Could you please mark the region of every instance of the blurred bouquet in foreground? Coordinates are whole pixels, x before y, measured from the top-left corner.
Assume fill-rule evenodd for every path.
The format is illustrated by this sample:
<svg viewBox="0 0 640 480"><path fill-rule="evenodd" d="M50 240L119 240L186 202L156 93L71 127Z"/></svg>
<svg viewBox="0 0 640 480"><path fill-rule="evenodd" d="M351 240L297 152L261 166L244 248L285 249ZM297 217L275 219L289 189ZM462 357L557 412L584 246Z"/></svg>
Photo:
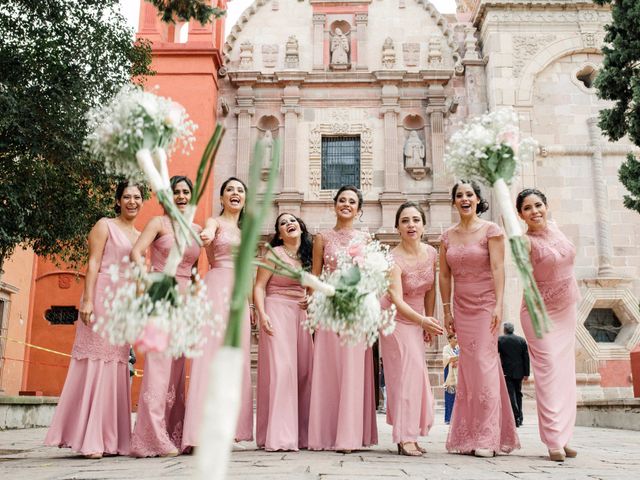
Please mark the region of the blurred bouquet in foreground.
<svg viewBox="0 0 640 480"><path fill-rule="evenodd" d="M337 259L336 271L323 273L320 278L300 269L296 269L281 260L275 254L268 259L274 266L261 262L260 266L281 275L298 280L304 286L314 289L308 308L308 315L304 327L313 333L317 328L336 332L344 344L355 345L365 342L370 346L375 342L381 332L386 335L394 331L396 309L394 304L387 310L381 310L380 299L387 291L389 286L389 275L393 262L388 246L376 241L365 243L361 241L354 241Z"/></svg>
<svg viewBox="0 0 640 480"><path fill-rule="evenodd" d="M111 266L109 272L114 282L123 277L124 283L115 291L107 289L104 304L108 316L98 318L93 329L106 338L114 345L133 345L141 352L163 352L168 356L178 357L183 356L190 357L199 356L206 338L203 334L205 327L214 335L219 335L224 327L221 316L213 316L211 305L207 298L206 287L196 273L191 281L177 294L177 286L154 295L153 289L159 284L154 280L162 273L149 273L138 265L125 260L120 266L115 264Z"/></svg>
<svg viewBox="0 0 640 480"><path fill-rule="evenodd" d="M524 297L536 336L540 337L551 327L545 306L534 279L529 254L508 186L515 176L522 158L533 154L537 143L531 138L520 140L517 114L512 108L502 108L470 120L462 128L452 135L445 157L445 163L459 178L467 180L478 180L492 187L496 201L500 208L513 259L523 284Z"/></svg>

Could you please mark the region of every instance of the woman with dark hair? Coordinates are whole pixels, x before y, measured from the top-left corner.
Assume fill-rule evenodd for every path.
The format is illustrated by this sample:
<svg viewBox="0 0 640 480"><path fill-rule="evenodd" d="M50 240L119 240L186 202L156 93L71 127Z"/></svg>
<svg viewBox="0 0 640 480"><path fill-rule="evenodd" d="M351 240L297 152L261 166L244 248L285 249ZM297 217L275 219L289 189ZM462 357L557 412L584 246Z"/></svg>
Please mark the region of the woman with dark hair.
<svg viewBox="0 0 640 480"><path fill-rule="evenodd" d="M304 302L305 290L299 282L280 275L276 275L264 268L258 268L253 297L261 328L259 339L256 432L257 445L269 451L284 450L295 450L308 447L308 432L309 404L313 355L313 342L310 333L302 328L307 314L300 304ZM270 243L279 259L297 268L311 269L312 253L312 240L303 221L292 214L282 213L276 219L274 236ZM275 253L268 253L264 260L268 265Z"/></svg>
<svg viewBox="0 0 640 480"><path fill-rule="evenodd" d="M334 450L347 452L377 443L377 434L372 351L364 343L356 346L344 345L336 333L326 330L317 330L314 339L314 367L311 394L309 424L309 448L315 450ZM332 271L337 267L337 256L353 242L367 243L370 239L369 235L354 228L353 223L357 215L362 212L363 196L355 186L349 185L340 188L334 198L334 209L336 216L335 228L318 233L314 238L312 272L319 276L323 270Z"/></svg>
<svg viewBox="0 0 640 480"><path fill-rule="evenodd" d="M169 456L178 455L180 449L185 408L185 358L171 358L162 353L150 352L145 355L143 380L139 396L137 415L131 442L131 455L136 457ZM170 218L166 215L154 217L148 222L130 254L131 259L140 264L144 263L144 254L150 246L151 271L162 272L174 242L174 234ZM200 246L194 241L186 248L175 277L181 288L185 288L190 280L192 269L196 267L200 252ZM180 212L184 213L191 199L193 188L191 180L184 176L175 176L170 179L174 202ZM201 226L193 224L194 231L200 232Z"/></svg>
<svg viewBox="0 0 640 480"><path fill-rule="evenodd" d="M564 461L565 457L575 457L578 453L567 445L572 437L576 416L575 340L577 317L576 306L579 294L573 270L576 252L575 247L557 227L547 219L548 209L546 196L537 189L525 189L517 195L516 210L528 226L526 233L534 276L552 322L552 329L541 338L537 338L533 330L530 317L523 301L521 312L521 322L528 343L531 362L533 366L540 437L548 448L550 459L554 461Z"/></svg>
<svg viewBox="0 0 640 480"><path fill-rule="evenodd" d="M433 247L422 242L426 219L423 209L416 202L404 202L396 212L395 226L400 236L400 244L392 250L394 262L389 290L389 298L383 298L382 307L387 307L392 302L397 307L396 328L391 334L380 337L380 345L384 359L387 396L387 423L393 426L392 436L400 455L419 456L427 452L417 444L418 437L427 435L434 421L434 400L429 381L425 355L424 336L443 334L443 329L433 316L435 308L435 278L437 253Z"/></svg>
<svg viewBox="0 0 640 480"><path fill-rule="evenodd" d="M144 195L143 187L123 182L116 187L115 202L116 218L101 218L88 234L89 258L83 294L69 368L65 382L51 426L46 435L45 444L54 446L68 447L82 454L87 458L97 459L106 454L129 455L131 427L130 388L128 367L129 345L113 346L92 328L94 321L105 314L104 303L106 289L116 290L120 283L111 281L110 267L120 264L123 258L128 256L139 235L134 222L142 206Z"/></svg>
<svg viewBox="0 0 640 480"><path fill-rule="evenodd" d="M497 347L498 329L502 319L504 284L504 236L502 230L494 223L482 220L478 216L488 209L488 203L482 198L479 186L474 182L460 181L454 185L451 195L452 202L459 214L460 222L445 231L441 238L440 259L440 289L447 331L456 334L460 347L457 390L446 447L449 452L472 453L480 457L494 456L496 452L508 452L520 447Z"/></svg>
<svg viewBox="0 0 640 480"><path fill-rule="evenodd" d="M240 227L244 210L247 189L245 183L233 176L224 181L220 189L221 212L219 216L207 219L206 224L200 235L204 245L210 268L204 279L207 289L207 293L213 307L213 315L221 316L226 324L229 317L231 296L234 282L234 265L233 250L240 245ZM207 331L202 333L207 337L202 356L193 359L190 375L189 389L186 406L182 444L183 450L199 445L199 428L203 417L204 401L208 390L209 366L224 339L224 334L216 336ZM250 367L250 331L249 308L245 312L242 345L246 358L243 369L242 392L241 404L236 433L236 441L248 441L253 439L253 406Z"/></svg>

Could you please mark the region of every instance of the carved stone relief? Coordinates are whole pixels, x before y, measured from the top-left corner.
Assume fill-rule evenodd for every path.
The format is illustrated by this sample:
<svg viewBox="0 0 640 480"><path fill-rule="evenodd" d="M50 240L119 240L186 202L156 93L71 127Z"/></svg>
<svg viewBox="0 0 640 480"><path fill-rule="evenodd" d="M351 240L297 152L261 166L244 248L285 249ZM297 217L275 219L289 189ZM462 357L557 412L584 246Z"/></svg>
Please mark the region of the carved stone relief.
<svg viewBox="0 0 640 480"><path fill-rule="evenodd" d="M391 69L395 66L396 60L395 46L391 37L387 37L384 42L382 49L382 63L383 67L387 69Z"/></svg>
<svg viewBox="0 0 640 480"><path fill-rule="evenodd" d="M420 43L403 43L403 62L406 67L413 67L418 66L419 62L420 54Z"/></svg>
<svg viewBox="0 0 640 480"><path fill-rule="evenodd" d="M585 48L594 48L601 49L604 41L605 31L588 31L581 33L582 41Z"/></svg>
<svg viewBox="0 0 640 480"><path fill-rule="evenodd" d="M350 55L350 42L348 34L344 33L340 28L336 28L331 34L330 45L330 64L332 69L337 69L342 70L348 68Z"/></svg>
<svg viewBox="0 0 640 480"><path fill-rule="evenodd" d="M239 65L239 69L248 70L253 68L253 52L254 48L250 41L246 41L241 44L240 48L240 52L239 59L240 57Z"/></svg>
<svg viewBox="0 0 640 480"><path fill-rule="evenodd" d="M266 68L273 68L276 66L279 48L277 44L271 44L267 45L262 45L262 54L263 66Z"/></svg>
<svg viewBox="0 0 640 480"><path fill-rule="evenodd" d="M295 35L291 35L288 39L285 48L285 68L299 68L299 48L298 41Z"/></svg>
<svg viewBox="0 0 640 480"><path fill-rule="evenodd" d="M545 46L555 40L557 36L550 34L545 35L517 35L513 37L514 60L513 73L514 77L519 78L528 61Z"/></svg>
<svg viewBox="0 0 640 480"><path fill-rule="evenodd" d="M582 14L584 19L584 16L587 11L552 11L542 11L534 12L522 10L495 10L487 13L486 18L486 22L499 22L504 23L508 22L519 23L521 22L526 23L564 23L586 21L581 19ZM610 13L602 11L589 10L587 15L590 19L589 22L597 22L602 24L611 22L611 17Z"/></svg>
<svg viewBox="0 0 640 480"><path fill-rule="evenodd" d="M429 68L443 68L442 44L440 36L435 34L430 37L429 41L428 60L428 64Z"/></svg>

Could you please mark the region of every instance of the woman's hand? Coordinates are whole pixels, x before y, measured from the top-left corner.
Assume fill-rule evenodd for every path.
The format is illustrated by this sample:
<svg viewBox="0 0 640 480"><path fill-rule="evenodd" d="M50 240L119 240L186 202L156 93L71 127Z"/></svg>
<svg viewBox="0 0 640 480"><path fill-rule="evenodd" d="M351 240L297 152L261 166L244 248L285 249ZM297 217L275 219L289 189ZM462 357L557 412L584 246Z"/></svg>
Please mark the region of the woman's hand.
<svg viewBox="0 0 640 480"><path fill-rule="evenodd" d="M501 314L502 308L497 306L496 306L493 311L491 320L490 329L491 334L494 335L497 333L499 325L500 326L502 313Z"/></svg>
<svg viewBox="0 0 640 480"><path fill-rule="evenodd" d="M200 233L200 238L204 246L208 246L212 242L215 237L215 230L214 230L210 228L204 228Z"/></svg>
<svg viewBox="0 0 640 480"><path fill-rule="evenodd" d="M273 328L271 324L270 317L267 315L261 315L260 318L260 324L261 328L267 335L271 336L275 335L274 334Z"/></svg>
<svg viewBox="0 0 640 480"><path fill-rule="evenodd" d="M305 294L304 298L298 302L298 304L301 309L306 311L308 308L310 297L308 294Z"/></svg>
<svg viewBox="0 0 640 480"><path fill-rule="evenodd" d="M445 325L446 331L450 334L454 334L456 333L453 315L449 312L450 313L445 313Z"/></svg>
<svg viewBox="0 0 640 480"><path fill-rule="evenodd" d="M89 325L91 323L93 315L93 302L89 301L83 300L80 307L79 312L79 318L85 325Z"/></svg>
<svg viewBox="0 0 640 480"><path fill-rule="evenodd" d="M438 320L433 317L426 316L422 318L421 325L424 331L431 335L440 335L444 333L442 326L439 324Z"/></svg>

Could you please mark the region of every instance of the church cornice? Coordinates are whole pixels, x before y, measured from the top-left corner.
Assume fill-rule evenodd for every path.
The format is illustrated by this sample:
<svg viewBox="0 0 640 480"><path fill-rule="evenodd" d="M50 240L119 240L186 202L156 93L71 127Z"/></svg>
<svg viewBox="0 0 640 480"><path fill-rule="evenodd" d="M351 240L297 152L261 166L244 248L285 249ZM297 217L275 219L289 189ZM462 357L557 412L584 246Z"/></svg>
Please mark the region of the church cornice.
<svg viewBox="0 0 640 480"><path fill-rule="evenodd" d="M479 29L487 18L487 14L494 10L501 10L501 21L508 22L540 22L544 23L555 22L562 19L549 14L555 12L564 13L567 21L579 21L578 11L589 11L610 12L610 7L597 5L590 0L478 0L472 16L472 24Z"/></svg>

